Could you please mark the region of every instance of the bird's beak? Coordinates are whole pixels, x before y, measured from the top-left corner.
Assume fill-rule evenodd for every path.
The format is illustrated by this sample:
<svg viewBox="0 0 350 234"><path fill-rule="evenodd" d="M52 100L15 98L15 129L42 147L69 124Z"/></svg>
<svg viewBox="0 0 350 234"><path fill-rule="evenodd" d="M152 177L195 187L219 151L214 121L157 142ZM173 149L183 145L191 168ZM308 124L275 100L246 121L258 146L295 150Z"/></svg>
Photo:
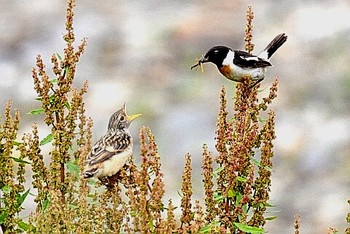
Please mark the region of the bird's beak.
<svg viewBox="0 0 350 234"><path fill-rule="evenodd" d="M209 62L209 57L204 57L198 62L203 63Z"/></svg>
<svg viewBox="0 0 350 234"><path fill-rule="evenodd" d="M128 122L130 122L137 118L138 117L142 115L140 114L135 114L130 116L126 114L126 101L123 106L123 110L126 115Z"/></svg>
<svg viewBox="0 0 350 234"><path fill-rule="evenodd" d="M130 122L137 118L138 117L142 115L140 114L136 114L129 116L128 114L127 117L128 122Z"/></svg>

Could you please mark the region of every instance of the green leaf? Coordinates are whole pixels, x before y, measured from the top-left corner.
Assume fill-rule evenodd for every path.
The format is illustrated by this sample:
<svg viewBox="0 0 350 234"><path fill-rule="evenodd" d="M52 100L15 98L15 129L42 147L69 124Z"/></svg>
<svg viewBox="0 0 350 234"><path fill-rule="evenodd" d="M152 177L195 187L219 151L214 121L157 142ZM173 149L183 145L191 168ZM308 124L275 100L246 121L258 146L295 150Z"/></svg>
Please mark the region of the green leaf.
<svg viewBox="0 0 350 234"><path fill-rule="evenodd" d="M17 198L17 204L19 208L21 206L28 195L30 191L30 189L29 189L21 195L20 194Z"/></svg>
<svg viewBox="0 0 350 234"><path fill-rule="evenodd" d="M130 211L131 218L132 217L136 217L136 213L137 215L136 211L132 211L134 210Z"/></svg>
<svg viewBox="0 0 350 234"><path fill-rule="evenodd" d="M62 58L60 54L58 53L56 53L56 55L58 59L58 60L62 61Z"/></svg>
<svg viewBox="0 0 350 234"><path fill-rule="evenodd" d="M4 192L2 193L9 194L12 190L12 188L7 185L4 186L0 189Z"/></svg>
<svg viewBox="0 0 350 234"><path fill-rule="evenodd" d="M42 210L45 211L50 204L50 201L47 196L46 199L42 201Z"/></svg>
<svg viewBox="0 0 350 234"><path fill-rule="evenodd" d="M264 168L270 172L273 172L272 167L268 166L264 166L266 167Z"/></svg>
<svg viewBox="0 0 350 234"><path fill-rule="evenodd" d="M246 213L249 211L249 206L246 204L242 206L242 208L245 214Z"/></svg>
<svg viewBox="0 0 350 234"><path fill-rule="evenodd" d="M49 101L52 102L55 100L55 95L53 94L49 96ZM34 99L37 101L41 101L40 102L42 101L42 97L38 97ZM53 83L55 82L53 78L53 80L49 81Z"/></svg>
<svg viewBox="0 0 350 234"><path fill-rule="evenodd" d="M4 223L5 219L8 217L8 213L7 210L1 210L0 215L0 224Z"/></svg>
<svg viewBox="0 0 350 234"><path fill-rule="evenodd" d="M152 234L152 231L153 233L155 228L154 221L153 220L149 220L149 226Z"/></svg>
<svg viewBox="0 0 350 234"><path fill-rule="evenodd" d="M79 177L80 173L80 169L78 165L72 162L69 161L66 163L68 171L73 174L77 177Z"/></svg>
<svg viewBox="0 0 350 234"><path fill-rule="evenodd" d="M16 162L18 163L31 164L30 162L17 158L13 157L9 157L12 159Z"/></svg>
<svg viewBox="0 0 350 234"><path fill-rule="evenodd" d="M69 111L71 108L71 106L69 102L67 100L64 104Z"/></svg>
<svg viewBox="0 0 350 234"><path fill-rule="evenodd" d="M31 225L23 221L19 221L18 224L19 227L24 231L28 231L28 230L31 226Z"/></svg>
<svg viewBox="0 0 350 234"><path fill-rule="evenodd" d="M239 176L237 177L237 181L241 182L245 182L248 180L246 178Z"/></svg>
<svg viewBox="0 0 350 234"><path fill-rule="evenodd" d="M271 217L266 217L265 220L271 221L277 218L277 216L269 216Z"/></svg>
<svg viewBox="0 0 350 234"><path fill-rule="evenodd" d="M267 85L265 88L259 89L258 88L258 92L262 92L266 90L267 89Z"/></svg>
<svg viewBox="0 0 350 234"><path fill-rule="evenodd" d="M40 145L44 145L52 141L53 139L53 135L51 132L50 134L46 136L43 140L40 141Z"/></svg>
<svg viewBox="0 0 350 234"><path fill-rule="evenodd" d="M181 193L178 189L177 191L178 195L181 197L183 197L183 193L182 195Z"/></svg>
<svg viewBox="0 0 350 234"><path fill-rule="evenodd" d="M242 194L237 192L235 195L236 197L236 203L234 203L238 206L240 203L243 197L243 195Z"/></svg>
<svg viewBox="0 0 350 234"><path fill-rule="evenodd" d="M217 177L218 173L219 173L225 168L223 167L217 167L219 168L215 169L213 173L214 177Z"/></svg>
<svg viewBox="0 0 350 234"><path fill-rule="evenodd" d="M66 76L69 74L70 70L69 66L67 66L64 68Z"/></svg>
<svg viewBox="0 0 350 234"><path fill-rule="evenodd" d="M222 195L218 193L214 193L214 200L216 201L220 201L224 200L225 196Z"/></svg>
<svg viewBox="0 0 350 234"><path fill-rule="evenodd" d="M36 109L29 112L26 114L37 115L44 113L44 111L41 107L40 109Z"/></svg>
<svg viewBox="0 0 350 234"><path fill-rule="evenodd" d="M266 123L267 120L259 116L258 119L259 122L262 123Z"/></svg>
<svg viewBox="0 0 350 234"><path fill-rule="evenodd" d="M227 194L229 198L231 198L235 196L235 194L232 189L229 189L228 192L228 194Z"/></svg>
<svg viewBox="0 0 350 234"><path fill-rule="evenodd" d="M262 166L261 165L260 161L259 161L256 159L253 158L251 159L254 165L258 167Z"/></svg>
<svg viewBox="0 0 350 234"><path fill-rule="evenodd" d="M22 143L23 142L13 141L12 140L12 144L16 146L20 146Z"/></svg>
<svg viewBox="0 0 350 234"><path fill-rule="evenodd" d="M211 233L212 225L210 222L209 224L208 224L200 229L200 233L206 234L207 233Z"/></svg>
<svg viewBox="0 0 350 234"><path fill-rule="evenodd" d="M52 83L57 83L58 81L58 79L56 78L52 79L51 78L50 83L54 84Z"/></svg>
<svg viewBox="0 0 350 234"><path fill-rule="evenodd" d="M234 224L239 230L247 233L256 234L262 234L266 233L264 229L263 228L259 228L251 226L248 225L235 222L234 223Z"/></svg>

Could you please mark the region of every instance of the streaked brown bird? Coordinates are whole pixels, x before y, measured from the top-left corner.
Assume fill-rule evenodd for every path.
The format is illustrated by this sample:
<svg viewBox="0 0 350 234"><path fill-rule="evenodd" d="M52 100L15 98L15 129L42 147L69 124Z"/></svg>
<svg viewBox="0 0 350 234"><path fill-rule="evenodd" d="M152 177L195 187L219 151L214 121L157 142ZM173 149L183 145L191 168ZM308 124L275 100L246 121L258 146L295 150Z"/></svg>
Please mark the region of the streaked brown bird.
<svg viewBox="0 0 350 234"><path fill-rule="evenodd" d="M109 121L107 133L98 140L92 148L90 152L87 157L86 165L83 172L83 177L86 178L94 177L99 178L107 177L115 175L125 164L131 156L133 152L133 139L128 128L133 120L142 114L137 114L128 116L126 112L126 104L125 104L121 109L117 111L111 116Z"/></svg>

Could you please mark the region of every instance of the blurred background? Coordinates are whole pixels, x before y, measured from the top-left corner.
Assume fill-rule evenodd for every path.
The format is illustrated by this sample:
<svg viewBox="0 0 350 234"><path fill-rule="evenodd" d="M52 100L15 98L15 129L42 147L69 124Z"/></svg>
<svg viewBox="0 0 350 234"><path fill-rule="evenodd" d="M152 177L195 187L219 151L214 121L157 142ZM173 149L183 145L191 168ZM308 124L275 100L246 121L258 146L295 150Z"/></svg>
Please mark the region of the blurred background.
<svg viewBox="0 0 350 234"><path fill-rule="evenodd" d="M277 219L267 224L265 229L270 233L292 233L294 214L302 215L301 228L302 233L326 233L328 226L336 227L342 233L346 226L345 216L350 209L346 202L350 197L350 68L349 64L350 44L350 2L338 0L296 1L214 1L190 0L162 1L158 0L138 1L86 0L77 2L74 26L78 44L83 37L88 37L88 46L78 66L75 85L79 88L85 80L89 80L89 91L85 97L87 114L94 119L93 136L95 141L105 132L110 115L127 101L128 114L142 113L142 117L134 121L131 128L136 142L139 128L144 125L151 128L156 137L166 181L166 198L172 198L176 206L180 204L179 192L185 153L189 152L192 156L193 169L194 199L203 198L202 179L200 170L202 146L205 142L215 155L215 141L216 119L219 108L219 94L222 84L226 87L228 95L228 106L232 109L235 84L222 77L213 64L206 65L204 73L189 68L203 54L214 45L226 45L236 49L244 49L245 18L247 6L252 5L255 16L253 23L255 53L259 53L277 34L284 32L289 36L287 41L272 58L273 67L269 69L266 78L262 83L260 97L267 95L268 89L275 77L279 77L278 97L270 107L277 115L274 166L271 194L271 203L276 207L270 208L270 215L277 215ZM42 54L46 65L50 70L50 58L53 53L63 54L64 42L62 37L65 32L65 0L38 0L34 1L12 0L1 0L0 29L0 109L2 114L7 100L12 99L14 108L19 109L22 117L20 134L31 131L32 123L42 121L42 117L27 115L29 111L40 107L36 101L31 72L37 54ZM39 129L41 137L45 137L49 130L42 125ZM29 202L25 213L30 213L33 208ZM138 147L136 143L134 156L138 158Z"/></svg>

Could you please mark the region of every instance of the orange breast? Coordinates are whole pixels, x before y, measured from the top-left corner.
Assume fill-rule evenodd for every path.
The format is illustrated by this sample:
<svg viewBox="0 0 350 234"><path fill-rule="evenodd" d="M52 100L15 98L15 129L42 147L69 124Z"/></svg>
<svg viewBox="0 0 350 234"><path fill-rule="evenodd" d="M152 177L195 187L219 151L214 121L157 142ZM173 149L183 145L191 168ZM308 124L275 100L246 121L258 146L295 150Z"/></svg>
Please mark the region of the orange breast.
<svg viewBox="0 0 350 234"><path fill-rule="evenodd" d="M219 70L225 77L230 79L231 76L232 78L232 74L233 72L230 67L231 66L225 65L221 67L220 66Z"/></svg>

